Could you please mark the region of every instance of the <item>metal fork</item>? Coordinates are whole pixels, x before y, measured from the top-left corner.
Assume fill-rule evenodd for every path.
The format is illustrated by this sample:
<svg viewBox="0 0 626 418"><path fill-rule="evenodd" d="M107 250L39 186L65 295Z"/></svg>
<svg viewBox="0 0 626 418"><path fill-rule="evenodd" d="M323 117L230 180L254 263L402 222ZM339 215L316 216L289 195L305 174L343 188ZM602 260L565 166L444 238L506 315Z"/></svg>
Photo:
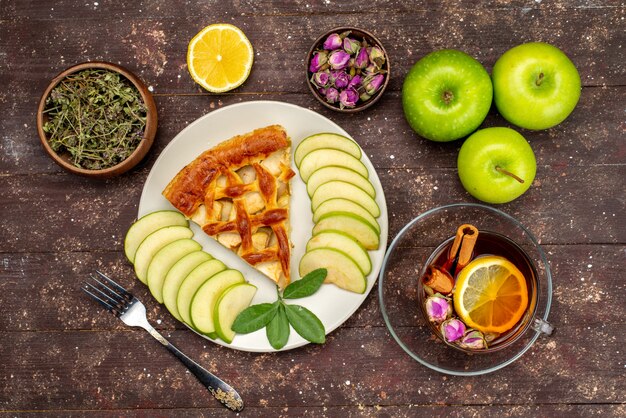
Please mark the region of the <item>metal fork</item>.
<svg viewBox="0 0 626 418"><path fill-rule="evenodd" d="M241 411L244 406L243 401L238 393L229 385L208 371L191 359L170 343L150 325L147 319L145 306L128 291L101 272L95 272L103 279L104 283L95 276L89 275L95 283L85 282L81 289L127 325L141 327L147 331L171 352L204 384L214 397L220 401L225 407L237 412Z"/></svg>

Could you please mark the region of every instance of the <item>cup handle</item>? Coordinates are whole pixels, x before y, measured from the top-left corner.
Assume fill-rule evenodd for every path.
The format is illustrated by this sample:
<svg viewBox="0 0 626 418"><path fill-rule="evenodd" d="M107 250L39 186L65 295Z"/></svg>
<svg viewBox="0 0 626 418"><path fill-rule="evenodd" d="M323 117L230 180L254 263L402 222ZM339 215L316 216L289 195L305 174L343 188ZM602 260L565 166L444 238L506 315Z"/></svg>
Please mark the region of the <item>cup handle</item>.
<svg viewBox="0 0 626 418"><path fill-rule="evenodd" d="M532 328L536 331L537 331L545 335L550 335L554 332L554 328L551 324L544 320L539 318L535 318L533 322Z"/></svg>

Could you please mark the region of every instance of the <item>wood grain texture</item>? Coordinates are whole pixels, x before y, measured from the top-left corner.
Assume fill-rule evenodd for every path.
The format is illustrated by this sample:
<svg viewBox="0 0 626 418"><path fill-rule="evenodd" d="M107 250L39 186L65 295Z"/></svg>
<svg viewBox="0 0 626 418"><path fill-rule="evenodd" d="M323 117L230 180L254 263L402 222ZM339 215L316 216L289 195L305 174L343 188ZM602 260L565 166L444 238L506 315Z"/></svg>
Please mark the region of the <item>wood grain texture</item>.
<svg viewBox="0 0 626 418"><path fill-rule="evenodd" d="M418 404L487 405L492 404L507 405L619 403L623 401L624 384L621 379L624 363L617 358L624 340L603 338L619 331L619 325L609 325L588 331L586 326L566 326L559 328L559 341L540 340L520 361L508 366L506 371L471 378L444 376L426 369L414 361L394 343L384 327L343 327L330 335L324 346L311 346L298 350L275 354L260 354L236 352L190 336L188 331L165 332L166 338L237 389L249 406L397 405ZM106 332L66 331L17 333L1 355L4 395L0 401L4 409L23 410L34 404L39 409L102 409L214 407L217 403L184 367L143 331L123 329ZM604 350L580 349L579 333L605 341ZM4 341L8 333L0 333Z"/></svg>
<svg viewBox="0 0 626 418"><path fill-rule="evenodd" d="M465 416L621 417L625 415L626 286L623 279L626 266L626 144L626 104L625 3L611 0L498 0L354 1L142 1L0 0L0 201L0 416L118 416L143 417L230 416L174 358L141 330L129 329L78 292L79 282L96 267L112 275L145 302L150 321L185 352L238 388L248 406L240 416L366 417ZM552 337L540 339L522 359L496 373L467 379L434 373L411 359L394 341L384 323L375 289L348 322L328 336L327 343L274 354L251 354L227 349L195 336L153 300L145 286L136 281L122 251L123 236L135 217L143 183L160 152L187 124L216 109L251 100L279 100L311 109L338 123L357 140L376 168L387 198L390 241L409 220L428 209L447 203L473 201L457 180L456 159L461 143L436 144L415 136L404 119L400 98L403 77L418 59L437 48L463 49L483 63L489 72L501 53L520 43L538 39L561 47L579 69L584 87L578 107L564 123L545 131L521 131L536 152L538 167L536 181L524 196L499 208L517 218L539 238L550 261L554 287L550 320L558 329ZM153 90L159 114L159 128L153 149L137 168L119 178L97 181L66 174L45 155L36 135L35 118L37 103L48 81L67 66L89 60L108 60L131 69ZM391 58L393 71L389 87L381 101L365 112L346 116L326 110L309 95L304 77L304 56L318 33L339 25L353 25L372 31L381 39ZM240 88L223 95L208 94L192 81L186 70L185 53L189 39L205 25L224 21L242 28L256 49L252 75ZM493 107L482 126L509 126ZM407 262L428 250L415 245ZM411 334L414 324L407 320L400 331Z"/></svg>
<svg viewBox="0 0 626 418"><path fill-rule="evenodd" d="M3 193L0 197L0 203L6 211L4 217L5 227L0 230L0 252L73 251L104 250L114 248L121 249L125 232L135 218L143 181L131 176L124 176L104 183L77 179L68 175L4 176ZM499 207L514 216L530 228L543 244L572 244L581 242L596 243L621 243L626 231L626 227L620 215L624 202L617 192L620 180L626 177L626 167L621 165L583 167L567 167L554 173L548 168L540 167L533 187L521 199ZM389 223L390 235L394 236L408 221L427 209L449 203L472 200L463 189L454 169L390 169L378 168L378 172L390 210ZM34 224L24 225L25 214ZM37 214L33 214L33 202L37 202ZM557 195L558 199L544 198ZM66 234L69 225L72 234Z"/></svg>
<svg viewBox="0 0 626 418"><path fill-rule="evenodd" d="M617 417L622 416L626 413L623 405L554 405L478 406L451 406L441 405L437 406L412 404L398 406L366 405L330 407L302 406L268 407L249 407L238 416L258 417L263 416L282 418L294 416L301 417L325 418L332 417L347 417L406 418L418 416L440 417L444 416L454 418L481 416L499 416L516 417L537 416L543 414L552 417ZM63 411L63 416L68 418L89 417L99 418L112 416L135 417L181 418L190 417L232 417L232 413L223 409L207 408L162 409L90 410L86 409ZM58 411L48 411L38 412L0 412L0 417L8 416L21 418L30 416L51 415Z"/></svg>
<svg viewBox="0 0 626 418"><path fill-rule="evenodd" d="M143 301L147 308L149 320L160 330L187 329L172 318L165 307L157 303L151 296L147 287L134 278L132 268L121 252L86 251L80 252L2 254L1 262L3 267L3 275L0 281L0 292L3 296L3 302L0 306L0 330L8 331L119 330L126 328L120 321L91 305L85 295L78 291L79 284L96 268L116 278L126 288ZM554 283L552 316L557 324L574 324L577 320L589 326L601 326L608 323L624 325L620 301L626 299L626 289L621 282L626 252L626 247L622 245L549 245L544 247L550 262ZM384 327L375 290L364 304L345 324L349 327ZM423 259L430 253L428 248L417 248L407 253L407 271L413 264L412 259ZM598 304L617 308L602 310L593 309ZM625 336L614 335L625 343Z"/></svg>
<svg viewBox="0 0 626 418"><path fill-rule="evenodd" d="M345 115L329 111L315 101L304 85L301 94L235 94L223 96L200 95L196 96L162 95L157 94L155 98L159 117L159 126L154 146L142 164L125 176L143 182L149 169L165 146L187 125L205 114L228 105L253 100L283 101L316 111L344 127L359 143L377 168L456 168L456 159L461 143L435 143L421 138L412 132L403 115L399 92L389 92L371 109L352 115ZM626 102L626 94L622 87L583 88L581 101L570 117L563 123L547 131L521 131L533 146L539 165L554 170L559 176L568 167L608 166L620 165L626 157L626 143L615 139L623 136L626 128L621 117L622 109L616 104ZM35 119L37 99L15 103L13 108L8 109L8 117L0 120L0 126L4 132L15 132L21 134L4 136L0 145L0 174L59 174L63 171L44 153L36 135ZM494 109L490 111L483 126L511 126ZM137 172L144 175L137 178Z"/></svg>

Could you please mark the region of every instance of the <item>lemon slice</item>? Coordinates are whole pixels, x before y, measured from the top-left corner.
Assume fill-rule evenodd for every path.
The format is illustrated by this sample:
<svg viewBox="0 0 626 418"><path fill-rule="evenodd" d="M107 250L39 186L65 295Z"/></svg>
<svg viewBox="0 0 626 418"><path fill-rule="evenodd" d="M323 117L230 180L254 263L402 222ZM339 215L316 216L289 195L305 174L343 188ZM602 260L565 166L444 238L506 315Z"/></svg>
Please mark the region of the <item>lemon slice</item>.
<svg viewBox="0 0 626 418"><path fill-rule="evenodd" d="M454 294L454 305L456 312L468 326L483 332L503 333L514 327L524 314L528 305L528 293L526 281L523 275L515 265L503 257L495 256L486 256L475 259L471 262L460 272L456 282Z"/></svg>
<svg viewBox="0 0 626 418"><path fill-rule="evenodd" d="M253 49L251 43L240 29L230 24L213 24L202 29L190 42L188 46L187 59L188 69L192 78L205 89L214 93L222 93L233 89L241 85L249 76L253 62Z"/></svg>

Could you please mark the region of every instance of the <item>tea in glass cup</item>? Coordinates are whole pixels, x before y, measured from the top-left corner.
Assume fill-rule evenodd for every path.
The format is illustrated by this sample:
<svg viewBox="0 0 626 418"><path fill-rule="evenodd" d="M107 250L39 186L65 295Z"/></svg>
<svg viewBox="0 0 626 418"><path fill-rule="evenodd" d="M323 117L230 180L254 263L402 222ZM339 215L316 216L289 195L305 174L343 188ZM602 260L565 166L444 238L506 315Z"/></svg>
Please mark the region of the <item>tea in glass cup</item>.
<svg viewBox="0 0 626 418"><path fill-rule="evenodd" d="M472 225L464 224L457 229L455 236L451 236L439 245L424 264L420 276L418 293L421 310L436 336L450 346L466 352L493 352L509 346L530 326L537 304L537 274L531 260L521 247L502 234L486 230L479 230Z"/></svg>
<svg viewBox="0 0 626 418"><path fill-rule="evenodd" d="M493 372L511 364L528 352L539 339L552 334L554 328L548 321L552 300L552 274L548 260L537 238L520 221L496 208L476 203L454 203L425 211L408 222L393 239L385 256L379 277L379 298L381 313L391 336L406 353L419 363L435 371L453 375L474 376ZM482 283L480 272L489 271L488 265L493 265L492 269L499 271L501 265L512 271L512 264L524 279L510 282L516 290L502 295L521 294L518 288L526 286L527 304L515 324L503 332L480 331L472 324L463 322L460 313L474 312L479 306L472 306L472 294L480 296L485 292L466 291L475 288L474 283ZM474 240L470 234L460 235L474 245L471 252L466 247L452 270L460 244L454 249L455 233L460 225L474 225L479 230ZM424 282L424 276L429 273L429 267L447 268L450 277L440 273ZM463 286L461 294L470 300L455 307L457 286ZM484 322L486 308L481 315L465 315L478 324ZM442 323L456 318L458 322L447 323L442 334ZM446 330L454 341L444 341ZM508 321L503 320L494 326L505 326ZM428 320L434 315L439 315L436 322ZM437 300L431 298L439 293ZM493 257L500 257L495 263Z"/></svg>

